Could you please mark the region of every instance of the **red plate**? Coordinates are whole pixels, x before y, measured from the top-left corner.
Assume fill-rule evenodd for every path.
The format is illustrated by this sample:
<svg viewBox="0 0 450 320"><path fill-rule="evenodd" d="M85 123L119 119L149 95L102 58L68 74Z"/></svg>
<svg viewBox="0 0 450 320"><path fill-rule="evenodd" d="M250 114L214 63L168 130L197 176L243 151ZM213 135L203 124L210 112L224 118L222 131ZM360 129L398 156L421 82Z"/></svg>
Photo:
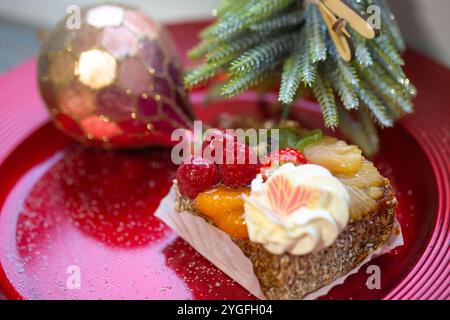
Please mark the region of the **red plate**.
<svg viewBox="0 0 450 320"><path fill-rule="evenodd" d="M174 174L174 166L170 164L170 151L164 149L117 153L80 148L53 128L37 95L35 84L35 62L31 61L0 78L0 161L5 159L0 168L0 207L0 286L9 299L108 299L112 298L139 299L253 299L248 293L198 254L152 215L159 200L167 192ZM365 285L368 275L365 267L330 292L326 299L449 299L449 161L449 130L450 72L415 53L407 56L408 70L420 93L416 103L416 115L405 119L398 127L381 132L382 149L375 162L385 176L390 178L396 190L400 204L399 217L405 239L404 246L371 262L381 268L381 290L369 290ZM224 107L231 112L246 110L257 115L256 100L250 93L238 99L204 107L196 103L197 112L204 120L212 120ZM196 40L186 36L186 30L195 31L201 26L191 24L171 28L183 50ZM318 120L316 105L304 101L295 111ZM79 267L81 289L74 289L67 283L74 269ZM201 93L192 95L193 102L199 101Z"/></svg>

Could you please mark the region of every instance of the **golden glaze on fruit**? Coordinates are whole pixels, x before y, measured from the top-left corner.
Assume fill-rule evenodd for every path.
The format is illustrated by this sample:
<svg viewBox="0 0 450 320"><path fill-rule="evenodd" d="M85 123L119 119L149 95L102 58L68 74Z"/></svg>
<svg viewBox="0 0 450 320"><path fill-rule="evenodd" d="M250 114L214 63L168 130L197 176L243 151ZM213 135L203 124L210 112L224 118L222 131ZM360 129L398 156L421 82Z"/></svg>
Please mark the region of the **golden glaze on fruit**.
<svg viewBox="0 0 450 320"><path fill-rule="evenodd" d="M346 186L350 197L350 219L355 220L362 219L365 215L377 209L377 204L376 200L380 199L383 194L384 179L379 173L375 166L369 161L363 158L360 148L353 145L348 145L344 142L331 137L326 136L318 142L306 147L304 152L307 159L312 163L318 164L323 166L329 170Z"/></svg>
<svg viewBox="0 0 450 320"><path fill-rule="evenodd" d="M248 237L247 228L243 217L244 209L244 203L242 195L250 193L250 189L246 188L238 189L232 189L222 186L220 186L210 190L199 194L194 200L197 210L203 215L213 220L216 226L234 238L243 239L247 239Z"/></svg>
<svg viewBox="0 0 450 320"><path fill-rule="evenodd" d="M353 174L361 168L363 158L361 150L357 147L331 137L325 136L320 140L307 146L304 151L305 156L311 163L320 165L326 168L334 174L342 173L345 174Z"/></svg>

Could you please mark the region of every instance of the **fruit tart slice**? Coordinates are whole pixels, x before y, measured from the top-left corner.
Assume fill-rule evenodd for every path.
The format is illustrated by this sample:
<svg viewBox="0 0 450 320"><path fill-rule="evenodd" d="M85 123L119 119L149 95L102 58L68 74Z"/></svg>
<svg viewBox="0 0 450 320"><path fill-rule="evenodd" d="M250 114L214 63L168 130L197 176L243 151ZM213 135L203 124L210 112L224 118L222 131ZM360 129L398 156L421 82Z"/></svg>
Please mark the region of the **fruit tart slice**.
<svg viewBox="0 0 450 320"><path fill-rule="evenodd" d="M381 176L373 164L364 158L359 148L316 131L306 132L297 128L290 128L280 133L280 149L273 151L259 163L252 164L233 161L226 163L216 163L203 157L191 157L179 166L172 190L162 202L156 214L205 257L257 297L263 299L292 299L313 298L327 293L332 286L343 282L346 276L357 271L359 267L373 256L383 253L402 243L401 232L395 217L397 202L392 188L388 180ZM214 138L225 143L235 142L228 152L242 152L248 158L253 151L249 146L236 140L223 131L219 131ZM212 141L204 141L203 148L208 147Z"/></svg>

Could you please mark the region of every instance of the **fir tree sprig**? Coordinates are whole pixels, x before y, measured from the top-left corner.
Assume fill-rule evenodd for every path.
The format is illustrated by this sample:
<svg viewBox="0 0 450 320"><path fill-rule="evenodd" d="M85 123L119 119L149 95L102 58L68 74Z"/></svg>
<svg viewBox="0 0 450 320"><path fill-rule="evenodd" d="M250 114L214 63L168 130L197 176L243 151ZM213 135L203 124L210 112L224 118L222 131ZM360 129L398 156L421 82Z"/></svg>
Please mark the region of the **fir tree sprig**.
<svg viewBox="0 0 450 320"><path fill-rule="evenodd" d="M322 70L318 75L312 87L314 93L319 103L324 117L325 125L330 128L336 128L339 123L339 119L337 111L337 107L333 89L330 82L327 77Z"/></svg>
<svg viewBox="0 0 450 320"><path fill-rule="evenodd" d="M255 23L260 21L271 16L275 13L287 7L295 2L295 0L254 0L248 12L248 16L250 17L252 22Z"/></svg>
<svg viewBox="0 0 450 320"><path fill-rule="evenodd" d="M385 106L381 100L370 88L365 81L361 81L360 85L358 89L358 93L360 98L371 112L373 116L374 116L376 120L381 126L388 127L392 126L393 120Z"/></svg>
<svg viewBox="0 0 450 320"><path fill-rule="evenodd" d="M185 86L189 89L206 82L210 79L217 75L220 71L224 69L224 67L230 63L231 59L230 57L210 63L205 64L193 70L185 76L184 81Z"/></svg>
<svg viewBox="0 0 450 320"><path fill-rule="evenodd" d="M369 49L367 46L367 40L357 33L350 29L350 33L352 37L353 43L355 50L355 54L356 60L360 65L365 67L369 66L373 64L373 59Z"/></svg>
<svg viewBox="0 0 450 320"><path fill-rule="evenodd" d="M305 28L308 44L307 50L308 50L311 57L312 63L325 60L327 55L326 42L326 27L324 22L316 6L309 5L306 10L306 19Z"/></svg>
<svg viewBox="0 0 450 320"><path fill-rule="evenodd" d="M256 68L263 68L266 64L270 64L284 55L289 49L293 47L296 41L298 41L298 33L289 33L278 37L267 40L251 49L243 54L237 59L232 62L229 69L232 74L236 76L244 75L246 73Z"/></svg>
<svg viewBox="0 0 450 320"><path fill-rule="evenodd" d="M228 57L235 57L242 52L244 52L261 42L265 39L260 35L252 32L248 32L248 34L235 40L230 43L223 44L215 48L209 52L206 56L208 64Z"/></svg>
<svg viewBox="0 0 450 320"><path fill-rule="evenodd" d="M374 127L369 125L369 118L382 126L391 126L396 118L404 114L412 112L412 104L411 100L415 93L415 88L406 77L402 68L404 62L401 55L404 48L404 43L392 13L384 0L345 0L363 15L370 4L377 4L381 10L381 32L379 37L373 40L364 38L348 26L354 49L355 60L349 63L342 60L336 50L317 6L308 1L300 0L227 0L217 11L217 21L201 33L202 42L189 53L192 58L206 57L203 65L189 72L185 78L186 87L192 87L206 81L222 71L226 72L229 78L222 89L222 95L230 97L240 93L268 79L281 78L279 101L285 106L285 112L296 98L298 90L304 87L310 87L321 107L326 126L334 128L339 125L339 115L346 117L346 121L342 121L342 126L350 126L349 110L356 115L355 121L359 121L366 134L374 134ZM376 145L372 142L365 145Z"/></svg>
<svg viewBox="0 0 450 320"><path fill-rule="evenodd" d="M357 93L355 89L355 85L353 85L346 81L339 72L340 71L335 70L330 73L331 77L331 81L333 88L338 94L343 105L347 110L356 109L359 105L359 101Z"/></svg>
<svg viewBox="0 0 450 320"><path fill-rule="evenodd" d="M240 77L234 78L230 81L224 86L222 91L222 95L230 97L234 96L260 83L266 79L269 78L280 62L276 61L277 62L267 63L262 68L252 70Z"/></svg>
<svg viewBox="0 0 450 320"><path fill-rule="evenodd" d="M403 87L392 79L386 72L383 68L376 64L375 64L369 68L361 68L358 70L363 74L370 84L376 91L376 92L385 97L385 99L393 101L395 105L401 109L405 113L409 113L413 111L412 103L405 91Z"/></svg>
<svg viewBox="0 0 450 320"><path fill-rule="evenodd" d="M253 31L261 33L268 33L273 32L278 30L292 28L300 25L304 20L304 10L301 8L293 11L290 10L281 12L275 16L271 18L254 25L251 25L250 28Z"/></svg>
<svg viewBox="0 0 450 320"><path fill-rule="evenodd" d="M288 105L292 103L302 80L305 81L304 77L304 74L301 69L303 60L305 57L305 51L303 50L304 44L304 39L300 39L302 44L298 46L286 61L284 62L279 96L279 101L284 104ZM306 81L312 82L312 74L311 72Z"/></svg>

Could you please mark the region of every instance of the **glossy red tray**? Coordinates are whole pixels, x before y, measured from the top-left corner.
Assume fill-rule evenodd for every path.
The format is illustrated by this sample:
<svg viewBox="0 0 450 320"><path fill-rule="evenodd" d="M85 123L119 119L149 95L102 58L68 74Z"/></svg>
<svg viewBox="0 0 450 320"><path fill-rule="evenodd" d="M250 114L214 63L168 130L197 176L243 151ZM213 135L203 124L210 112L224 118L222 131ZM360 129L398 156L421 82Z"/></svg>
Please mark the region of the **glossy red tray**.
<svg viewBox="0 0 450 320"><path fill-rule="evenodd" d="M168 190L175 168L170 162L170 150L162 149L129 152L112 152L84 149L61 134L48 122L48 117L37 94L35 82L35 61L30 61L0 78L0 183L0 287L8 299L26 299L253 299L248 293L202 257L161 222L153 217L153 211ZM381 270L381 290L369 290L365 285L367 279L366 266L358 273L349 277L343 285L335 287L325 299L449 299L449 196L450 91L450 71L423 57L410 52L407 56L408 73L418 86L419 95L416 101L416 114L403 120L398 126L381 132L382 149L375 162L384 175L390 178L397 193L400 205L398 213L406 245L369 263L378 265ZM206 106L201 105L202 92L191 95L199 117L210 122L222 111L237 112L245 109L247 114L259 115L255 97L249 94L237 99ZM194 34L202 24L175 25L171 29L182 51L195 42ZM306 116L320 123L316 105L303 101L294 110L298 117ZM71 289L67 285L71 265L80 268L81 289Z"/></svg>

